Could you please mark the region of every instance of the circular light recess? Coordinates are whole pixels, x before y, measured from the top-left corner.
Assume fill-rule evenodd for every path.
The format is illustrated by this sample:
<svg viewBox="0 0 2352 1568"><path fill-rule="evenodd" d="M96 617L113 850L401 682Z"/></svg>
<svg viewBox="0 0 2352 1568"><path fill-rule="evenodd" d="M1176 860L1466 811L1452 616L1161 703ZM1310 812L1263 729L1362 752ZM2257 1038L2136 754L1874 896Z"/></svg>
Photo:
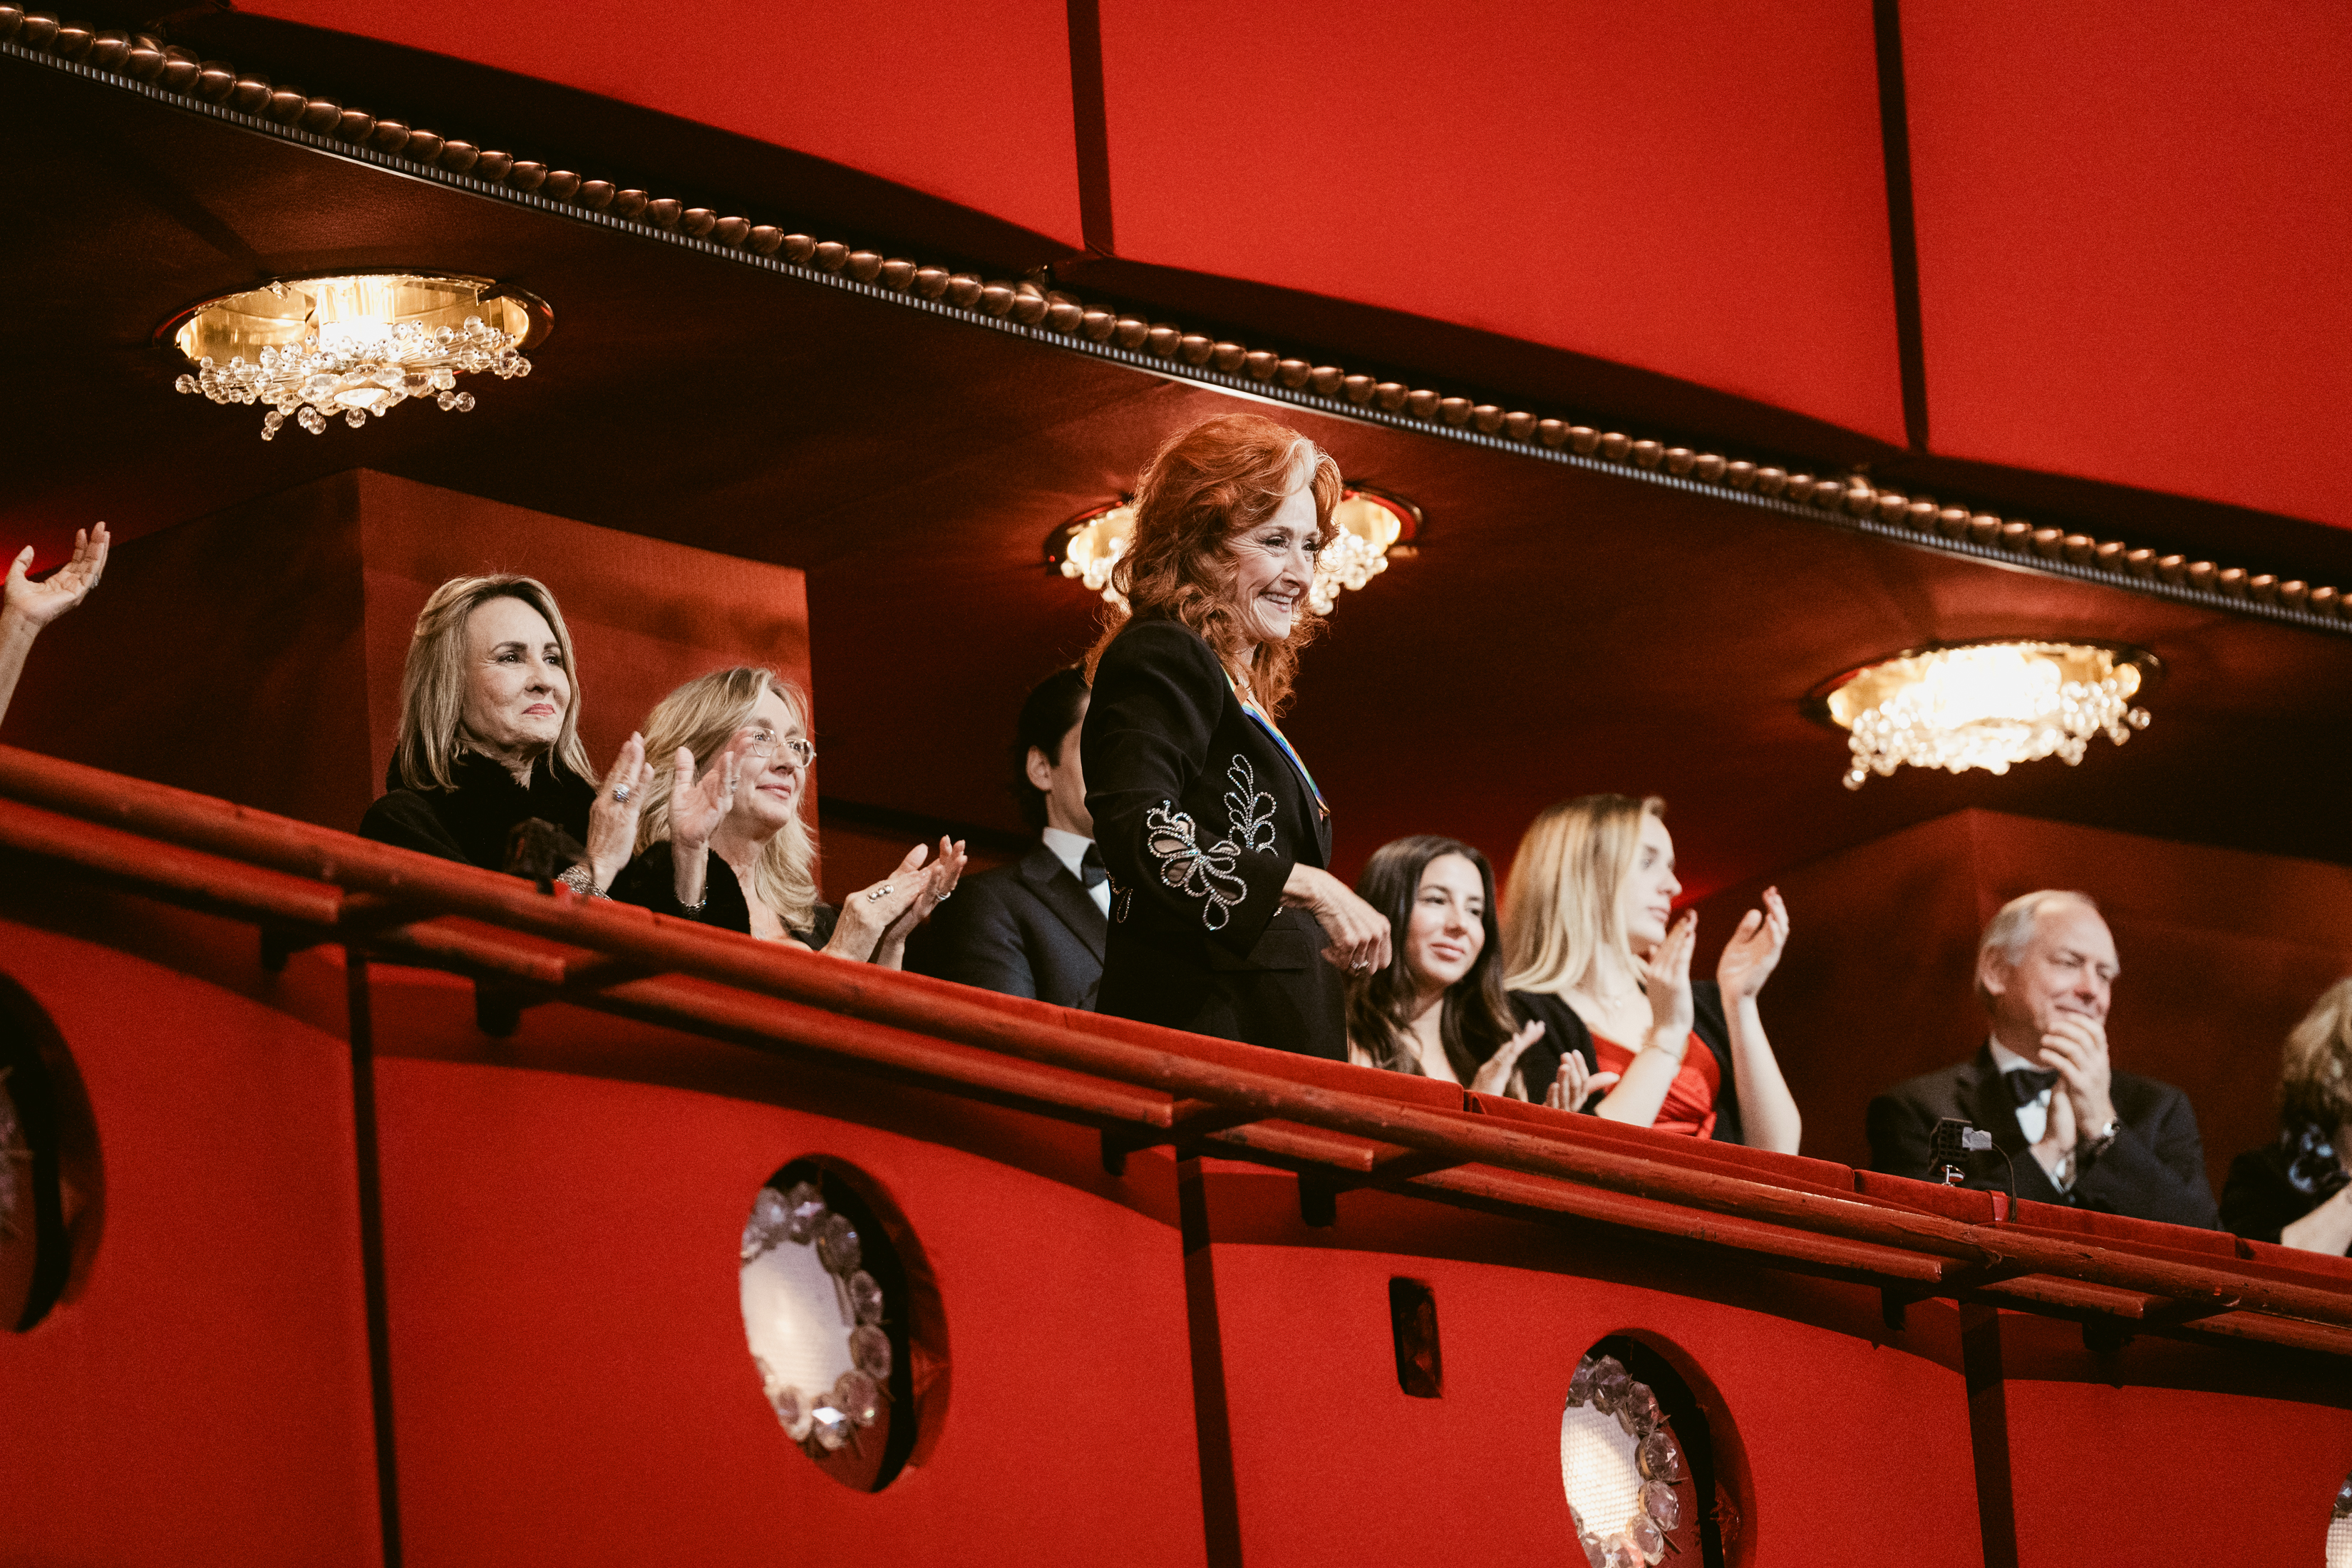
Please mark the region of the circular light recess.
<svg viewBox="0 0 2352 1568"><path fill-rule="evenodd" d="M2335 1498L2326 1540L2326 1568L2352 1568L2352 1477L2347 1477Z"/></svg>
<svg viewBox="0 0 2352 1568"><path fill-rule="evenodd" d="M2083 761L2091 739L2101 734L2118 746L2151 721L2148 712L2132 702L2162 673L2160 661L2144 650L2116 646L2016 639L1936 647L1891 658L1826 682L1813 699L1823 717L1850 731L1850 765L1843 781L1848 789L1860 789L1872 774L1890 777L1900 765L2006 773L2012 765L2056 754L2071 766Z"/></svg>
<svg viewBox="0 0 2352 1568"><path fill-rule="evenodd" d="M1560 1444L1563 1483L1580 1547L1591 1568L1634 1568L1661 1562L1667 1551L1667 1538L1696 1514L1696 1496L1678 1441L1651 1387L1634 1380L1614 1356L1588 1352L1572 1377L1562 1415Z"/></svg>
<svg viewBox="0 0 2352 1568"><path fill-rule="evenodd" d="M457 375L488 372L506 380L529 374L532 366L520 351L544 340L553 322L545 301L481 277L391 271L275 280L261 288L209 300L181 313L158 331L197 368L174 381L176 390L223 404L268 404L260 435L271 440L289 419L315 435L337 414L355 429L409 398L431 396L445 412L467 412L475 405L472 393L457 390Z"/></svg>
<svg viewBox="0 0 2352 1568"><path fill-rule="evenodd" d="M865 1239L848 1216L832 1210L814 1183L803 1181L785 1191L764 1185L757 1196L743 1235L740 1284L746 1331L766 1397L787 1435L818 1458L857 1442L857 1433L880 1420L894 1357L890 1338L881 1327L885 1295L873 1276L862 1268Z"/></svg>
<svg viewBox="0 0 2352 1568"><path fill-rule="evenodd" d="M1334 536L1322 551L1307 597L1311 611L1329 615L1341 590L1360 590L1388 567L1391 551L1409 552L1423 521L1419 508L1408 500L1363 487L1347 488L1333 512ZM1065 577L1077 579L1109 603L1125 609L1127 601L1112 583L1112 570L1131 544L1136 513L1132 500L1106 503L1061 526L1047 544L1048 557Z"/></svg>

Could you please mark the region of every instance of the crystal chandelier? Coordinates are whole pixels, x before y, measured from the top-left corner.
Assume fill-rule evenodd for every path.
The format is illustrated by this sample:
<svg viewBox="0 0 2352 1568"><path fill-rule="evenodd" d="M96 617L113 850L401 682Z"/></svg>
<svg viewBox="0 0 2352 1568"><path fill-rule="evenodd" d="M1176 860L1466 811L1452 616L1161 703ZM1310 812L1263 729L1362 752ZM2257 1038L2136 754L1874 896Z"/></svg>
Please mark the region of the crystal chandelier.
<svg viewBox="0 0 2352 1568"><path fill-rule="evenodd" d="M1387 569L1392 552L1410 554L1421 523L1421 510L1410 501L1367 489L1347 488L1333 512L1334 535L1322 550L1307 597L1309 608L1318 615L1329 615L1341 590L1361 590L1370 579ZM1111 582L1112 570L1131 543L1136 512L1132 502L1124 500L1092 510L1056 530L1046 549L1063 576L1078 580L1108 602L1125 609L1127 601Z"/></svg>
<svg viewBox="0 0 2352 1568"><path fill-rule="evenodd" d="M209 300L178 315L160 331L197 368L175 381L175 390L223 404L264 404L261 438L271 440L289 420L316 435L338 414L354 429L412 397L432 396L443 411L465 412L475 406L473 394L456 389L458 375L488 372L504 379L529 374L531 365L520 351L551 330L551 313L542 301L485 279L404 272L388 272L276 280L262 288Z"/></svg>
<svg viewBox="0 0 2352 1568"><path fill-rule="evenodd" d="M2090 739L2101 733L2118 745L2149 723L2149 713L2131 702L2161 668L2154 656L2134 648L2010 639L1938 647L1891 658L1836 679L1821 702L1829 719L1850 731L1851 764L1843 781L1848 790L1860 789L1872 773L1890 777L1901 764L1959 773L1974 767L2002 774L2016 763L2056 754L2072 766L2084 760Z"/></svg>

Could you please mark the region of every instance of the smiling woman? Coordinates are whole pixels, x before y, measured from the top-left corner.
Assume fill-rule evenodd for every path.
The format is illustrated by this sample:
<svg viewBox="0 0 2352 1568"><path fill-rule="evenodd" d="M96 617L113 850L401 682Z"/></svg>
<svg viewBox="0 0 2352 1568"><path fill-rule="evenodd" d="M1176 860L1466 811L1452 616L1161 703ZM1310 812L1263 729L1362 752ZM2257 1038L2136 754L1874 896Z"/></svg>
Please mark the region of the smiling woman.
<svg viewBox="0 0 2352 1568"><path fill-rule="evenodd" d="M1112 575L1132 612L1109 623L1088 660L1093 694L1080 740L1088 807L1114 890L1098 1009L1105 1013L1340 1060L1347 1054L1341 972L1366 975L1390 963L1390 921L1328 873L1330 814L1304 763L1277 727L1300 649L1320 624L1303 602L1341 489L1333 460L1294 430L1258 416L1233 414L1209 419L1170 438L1145 470L1139 489L1133 544Z"/></svg>
<svg viewBox="0 0 2352 1568"><path fill-rule="evenodd" d="M615 898L708 925L824 952L834 956L900 967L907 935L951 894L964 864L964 845L942 838L935 859L918 844L888 878L851 896L845 910L819 902L814 868L816 845L800 812L815 749L808 740L807 701L798 687L768 668L737 666L699 676L669 693L646 718L647 749L670 763L648 784L638 837L640 851L614 886Z"/></svg>
<svg viewBox="0 0 2352 1568"><path fill-rule="evenodd" d="M551 824L585 850L560 878L580 893L600 897L630 857L646 778L643 742L633 733L600 790L577 732L579 697L568 630L551 592L534 578L503 574L450 580L436 591L419 615L404 670L400 729L383 796L368 807L358 830L365 837L496 870L509 869L514 829L533 819Z"/></svg>
<svg viewBox="0 0 2352 1568"><path fill-rule="evenodd" d="M1472 846L1441 837L1419 836L1386 844L1370 858L1356 886L1360 896L1390 917L1393 959L1385 969L1354 980L1349 991L1349 1059L1360 1064L1461 1083L1477 1092L1530 1098L1518 1068L1519 1058L1546 1033L1542 1022L1517 1026L1503 986L1493 871L1484 854ZM1562 1082L1552 1095L1575 1095L1581 1080ZM1539 1095L1552 1087L1539 1080L1534 1087Z"/></svg>

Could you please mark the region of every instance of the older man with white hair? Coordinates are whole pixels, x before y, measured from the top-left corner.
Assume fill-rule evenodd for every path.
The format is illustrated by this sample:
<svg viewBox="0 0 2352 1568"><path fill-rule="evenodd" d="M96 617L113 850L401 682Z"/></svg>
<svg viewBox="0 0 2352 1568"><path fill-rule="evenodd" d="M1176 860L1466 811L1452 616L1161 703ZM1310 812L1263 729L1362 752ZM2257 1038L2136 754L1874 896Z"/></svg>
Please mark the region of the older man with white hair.
<svg viewBox="0 0 2352 1568"><path fill-rule="evenodd" d="M1931 1136L1939 1119L1958 1119L1987 1132L2012 1167L2017 1197L2198 1227L2212 1227L2218 1219L2193 1110L2180 1089L2112 1068L2105 1026L2120 965L2112 934L2091 898L2080 892L2042 890L2010 901L1987 926L1977 955L1976 991L1992 1023L1988 1041L1969 1061L1909 1080L1871 1101L1866 1118L1874 1167L1881 1172L1936 1181ZM1962 1157L1966 1186L2007 1188L2011 1171L1987 1152Z"/></svg>

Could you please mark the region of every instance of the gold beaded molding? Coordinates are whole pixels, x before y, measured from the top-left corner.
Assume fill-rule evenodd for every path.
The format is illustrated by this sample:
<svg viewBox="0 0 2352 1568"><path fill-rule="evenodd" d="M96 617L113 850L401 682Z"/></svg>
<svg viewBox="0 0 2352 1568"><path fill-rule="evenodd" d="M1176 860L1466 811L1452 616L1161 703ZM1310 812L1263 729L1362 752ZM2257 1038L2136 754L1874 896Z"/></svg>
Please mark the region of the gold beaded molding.
<svg viewBox="0 0 2352 1568"><path fill-rule="evenodd" d="M0 53L47 64L253 129L456 186L719 252L788 273L1034 337L1096 356L1325 412L1534 454L1964 554L1985 557L2306 626L2352 634L2352 596L2334 587L2157 551L1877 487L1857 473L1827 477L1738 459L1256 350L1080 299L1032 279L992 280L682 204L385 118L176 47L152 34L89 27L0 0Z"/></svg>

